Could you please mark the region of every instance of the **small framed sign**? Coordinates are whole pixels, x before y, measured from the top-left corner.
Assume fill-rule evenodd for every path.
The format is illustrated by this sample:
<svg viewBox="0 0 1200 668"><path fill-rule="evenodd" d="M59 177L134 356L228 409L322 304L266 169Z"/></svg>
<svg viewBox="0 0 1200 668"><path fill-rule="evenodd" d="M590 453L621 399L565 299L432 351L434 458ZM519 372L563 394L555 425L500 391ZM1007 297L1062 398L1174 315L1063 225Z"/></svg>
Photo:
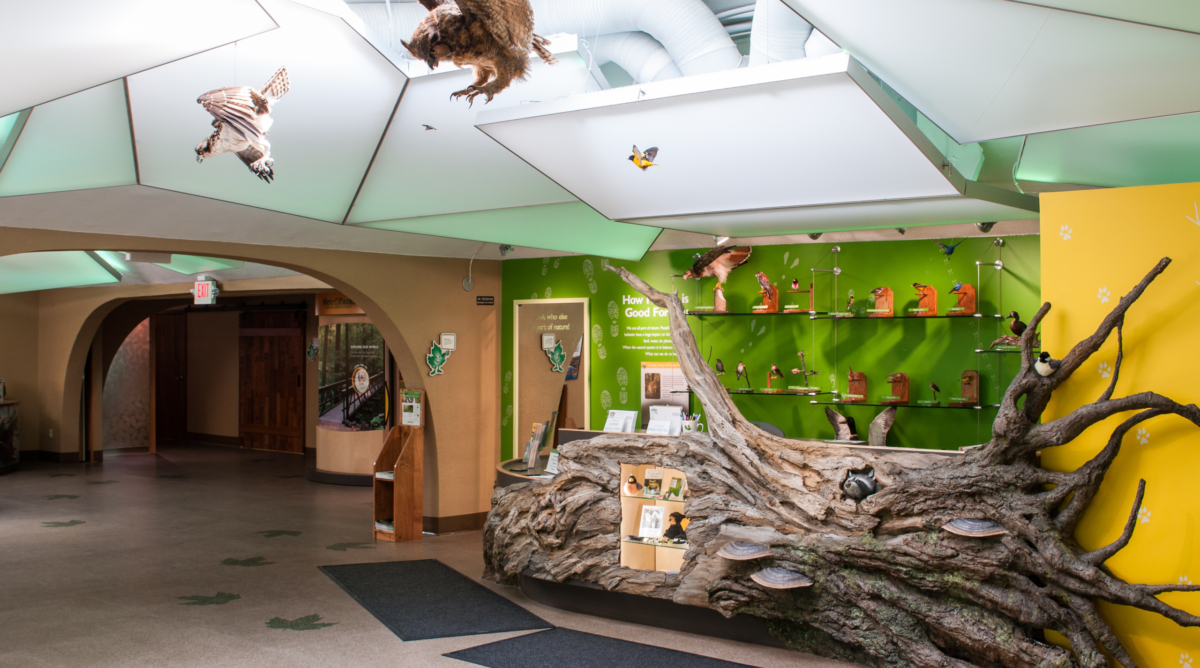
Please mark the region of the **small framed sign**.
<svg viewBox="0 0 1200 668"><path fill-rule="evenodd" d="M441 333L439 339L439 344L443 351L450 352L456 349L456 333Z"/></svg>
<svg viewBox="0 0 1200 668"><path fill-rule="evenodd" d="M549 350L554 348L556 344L556 336L552 333L543 333L541 336L541 348L544 350Z"/></svg>

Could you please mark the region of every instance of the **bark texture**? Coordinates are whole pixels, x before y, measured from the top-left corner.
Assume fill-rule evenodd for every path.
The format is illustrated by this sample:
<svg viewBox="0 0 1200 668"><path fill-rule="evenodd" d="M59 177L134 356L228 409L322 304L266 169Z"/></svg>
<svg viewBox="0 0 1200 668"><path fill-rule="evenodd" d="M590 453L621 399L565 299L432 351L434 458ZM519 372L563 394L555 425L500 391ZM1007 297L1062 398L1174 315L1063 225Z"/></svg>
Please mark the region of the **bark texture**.
<svg viewBox="0 0 1200 668"><path fill-rule="evenodd" d="M677 437L612 434L566 444L560 450L560 473L551 480L497 489L485 529L486 577L514 585L524 570L542 579L591 581L609 589L765 618L774 632L796 649L867 665L939 667L962 666L1052 667L1109 665L1103 651L1127 668L1136 665L1096 609L1097 599L1148 610L1187 626L1200 625L1200 618L1159 601L1157 593L1200 590L1198 585L1147 585L1124 582L1103 565L1132 539L1145 482L1140 485L1123 534L1111 545L1087 552L1074 540L1074 528L1096 493L1130 429L1158 415L1177 414L1200 426L1200 410L1148 391L1114 399L1123 353L1122 329L1126 312L1171 261L1165 257L1115 306L1093 334L1067 352L1057 373L1045 378L1034 371L1036 329L1052 306L1044 303L1022 337L1021 369L1003 397L990 442L961 454L841 445L772 437L745 420L699 352L678 296L659 292L626 270L609 267L669 314L673 340L683 372L707 413L709 433ZM689 549L679 574L628 569L619 566L621 463L676 468L688 476ZM1097 400L1057 420L1040 422L1052 394L1115 332L1121 345L1109 387ZM1111 416L1132 411L1096 457L1072 473L1052 472L1039 467L1038 451L1070 442L1088 427ZM749 576L768 565L803 573L816 583L810 588L780 591L760 587ZM944 524L958 518L987 519L1002 525L1004 536L967 538L941 530ZM770 545L773 557L736 563L716 555L717 549L733 539ZM879 490L858 503L841 492L848 473L870 469L875 473ZM1069 639L1074 652L1043 642L1042 629L1054 629Z"/></svg>

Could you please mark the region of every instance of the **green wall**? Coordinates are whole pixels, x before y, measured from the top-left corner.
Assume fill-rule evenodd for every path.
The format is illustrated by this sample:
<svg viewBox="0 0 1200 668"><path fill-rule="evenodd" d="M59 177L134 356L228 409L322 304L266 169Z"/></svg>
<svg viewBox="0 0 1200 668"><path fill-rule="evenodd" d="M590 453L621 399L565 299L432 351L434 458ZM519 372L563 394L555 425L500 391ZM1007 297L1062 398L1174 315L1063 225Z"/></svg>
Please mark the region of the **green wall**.
<svg viewBox="0 0 1200 668"><path fill-rule="evenodd" d="M960 372L971 368L980 371L983 404L995 404L1019 367L1018 354L975 354L976 347L986 347L1002 333L995 319L810 319L807 314L766 315L749 313L752 305L761 303L755 273L764 272L781 288L781 304L807 305L807 295L787 295L793 277L807 287L814 267L833 268L832 243L755 247L750 260L732 273L725 289L729 310L744 315L689 318L704 356L725 362L725 386L739 387L733 370L740 359L749 368L754 388L764 387L771 362L783 369L787 378L772 385L800 384L788 371L798 365L797 351L806 350L809 368L821 371L810 383L824 390L846 390L847 364L867 374L869 403L889 394L888 373L904 372L911 378L910 403L932 398L931 380L943 390L937 397L943 404L958 393ZM589 256L504 261L503 265L502 404L502 457L512 458L512 303L513 299L590 297L591 343L591 416L593 429L601 427L608 408L637 410L639 401L638 375L641 361L676 361L674 355L648 356L650 351L634 350L630 327L667 327L666 316L629 317L622 297L642 297L603 266L610 263L625 267L661 290L678 289L689 305L711 304L715 279L689 280L678 278L704 249L649 252L639 263ZM894 289L896 314L916 305L913 281L937 287L941 314L955 301L947 292L956 280L976 284L976 260L984 260L978 310L986 315L1017 310L1026 321L1040 305L1040 249L1038 236L1007 237L1001 251L1004 269L998 272L990 263L997 258L991 238L968 238L947 258L932 240L841 243L837 259L841 271L835 296L830 272L816 274L817 310L844 309L851 290L857 299L852 311L863 315L871 289L884 284ZM988 440L995 410L900 408L888 445L951 449ZM833 438L821 405L811 405L812 398L794 395L733 395L747 419L775 423L790 437ZM861 436L880 407L858 406L843 409L858 421ZM1001 309L996 308L996 276L1000 275Z"/></svg>

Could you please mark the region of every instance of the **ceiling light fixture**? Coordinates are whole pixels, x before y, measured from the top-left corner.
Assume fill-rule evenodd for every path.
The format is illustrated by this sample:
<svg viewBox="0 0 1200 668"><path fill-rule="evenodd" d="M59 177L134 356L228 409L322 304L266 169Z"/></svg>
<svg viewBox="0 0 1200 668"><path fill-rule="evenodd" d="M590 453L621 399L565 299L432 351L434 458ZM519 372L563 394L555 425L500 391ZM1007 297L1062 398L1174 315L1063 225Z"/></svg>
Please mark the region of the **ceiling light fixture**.
<svg viewBox="0 0 1200 668"><path fill-rule="evenodd" d="M715 245L721 245L728 241L731 238L727 236L721 236L713 235Z"/></svg>
<svg viewBox="0 0 1200 668"><path fill-rule="evenodd" d="M140 263L167 264L171 264L173 255L169 253L142 252L125 252L125 260L129 262Z"/></svg>
<svg viewBox="0 0 1200 668"><path fill-rule="evenodd" d="M907 230L907 228L900 227L895 230L901 235L905 235Z"/></svg>
<svg viewBox="0 0 1200 668"><path fill-rule="evenodd" d="M810 233L807 235L810 239L815 241L819 239L822 235L824 233L818 232L816 233Z"/></svg>
<svg viewBox="0 0 1200 668"><path fill-rule="evenodd" d="M514 246L507 244L501 244L499 247L499 251L502 257L510 254L516 250Z"/></svg>
<svg viewBox="0 0 1200 668"><path fill-rule="evenodd" d="M990 232L996 223L995 221L991 222L978 222L974 224L980 232L985 234Z"/></svg>

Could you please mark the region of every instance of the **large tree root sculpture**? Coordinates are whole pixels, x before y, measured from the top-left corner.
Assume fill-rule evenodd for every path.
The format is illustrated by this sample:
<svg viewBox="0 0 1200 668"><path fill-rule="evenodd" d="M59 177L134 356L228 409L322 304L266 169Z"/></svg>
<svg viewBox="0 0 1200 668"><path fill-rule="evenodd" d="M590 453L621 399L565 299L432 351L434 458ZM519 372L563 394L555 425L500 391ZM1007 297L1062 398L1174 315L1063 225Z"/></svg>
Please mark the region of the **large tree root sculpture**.
<svg viewBox="0 0 1200 668"><path fill-rule="evenodd" d="M1126 668L1136 664L1097 611L1098 600L1150 610L1186 626L1200 625L1200 618L1160 602L1157 593L1200 590L1196 585L1141 585L1117 579L1103 564L1131 540L1146 483L1140 483L1125 530L1113 544L1086 552L1073 538L1074 528L1096 493L1130 429L1156 415L1177 414L1200 426L1200 409L1148 392L1113 399L1124 351L1120 348L1110 384L1099 400L1046 424L1039 421L1051 396L1116 330L1120 347L1125 313L1171 261L1165 257L1111 312L1092 335L1072 348L1055 374L1045 378L1034 370L1033 337L1051 304L1042 305L1022 337L1021 369L1003 397L990 442L958 455L858 447L772 437L745 420L698 351L679 297L659 292L626 270L610 268L669 314L672 336L683 372L706 411L710 433L678 437L610 434L561 447L559 474L551 480L497 489L485 531L486 577L515 584L523 572L558 581L573 579L597 583L605 588L761 617L795 649L870 666L1106 666L1105 651ZM633 570L619 566L621 463L676 468L688 475L689 549L680 573ZM1068 443L1092 424L1128 411L1138 411L1118 426L1098 456L1072 473L1052 472L1039 467L1039 450ZM804 589L774 590L757 585L749 576L770 565L805 574L815 585ZM717 555L718 548L735 539L769 545L773 556L755 561L729 561ZM989 520L1003 527L1002 535L980 538L957 536L941 527L958 518ZM841 491L849 471L874 470L879 490L857 503ZM1073 652L1044 642L1042 629L1053 629L1070 640Z"/></svg>

